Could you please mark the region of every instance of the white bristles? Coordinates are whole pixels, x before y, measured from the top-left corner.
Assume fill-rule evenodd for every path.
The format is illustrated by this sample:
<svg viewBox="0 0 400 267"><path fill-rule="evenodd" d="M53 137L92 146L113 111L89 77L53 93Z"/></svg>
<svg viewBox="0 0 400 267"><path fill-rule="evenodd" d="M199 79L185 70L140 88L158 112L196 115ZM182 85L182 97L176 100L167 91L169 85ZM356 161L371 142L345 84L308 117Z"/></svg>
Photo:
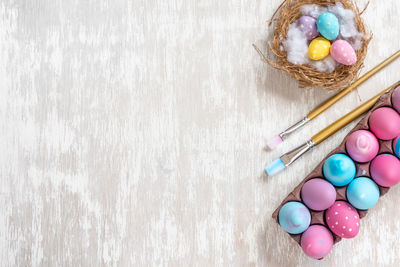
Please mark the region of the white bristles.
<svg viewBox="0 0 400 267"><path fill-rule="evenodd" d="M272 150L276 148L277 146L283 142L283 139L278 135L274 137L268 141L267 145L270 150Z"/></svg>

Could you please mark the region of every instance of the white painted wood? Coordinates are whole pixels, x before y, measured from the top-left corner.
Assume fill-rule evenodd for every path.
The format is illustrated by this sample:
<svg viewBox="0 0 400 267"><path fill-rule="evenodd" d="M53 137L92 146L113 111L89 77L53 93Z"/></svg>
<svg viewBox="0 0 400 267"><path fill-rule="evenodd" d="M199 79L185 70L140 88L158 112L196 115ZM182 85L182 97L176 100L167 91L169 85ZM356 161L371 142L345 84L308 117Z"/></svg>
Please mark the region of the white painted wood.
<svg viewBox="0 0 400 267"><path fill-rule="evenodd" d="M341 242L323 262L307 259L297 245L271 220L271 213L292 188L332 149L337 145L354 123L297 162L282 175L267 180L263 175L264 165L360 103L355 91L274 152L263 151L267 139L297 120L310 109L328 97L329 93L320 90L308 91L299 88L290 77L262 63L250 44L255 41L262 47L267 38L267 21L281 0L253 1L138 1L77 1L43 0L35 1L5 0L0 2L0 172L1 176L0 257L1 266L319 266L394 266L400 261L399 220L400 186L388 193L362 222L361 232L357 238ZM400 48L399 1L373 1L363 16L374 34L363 72ZM396 62L361 87L359 92L363 101L400 78L398 70L400 62Z"/></svg>

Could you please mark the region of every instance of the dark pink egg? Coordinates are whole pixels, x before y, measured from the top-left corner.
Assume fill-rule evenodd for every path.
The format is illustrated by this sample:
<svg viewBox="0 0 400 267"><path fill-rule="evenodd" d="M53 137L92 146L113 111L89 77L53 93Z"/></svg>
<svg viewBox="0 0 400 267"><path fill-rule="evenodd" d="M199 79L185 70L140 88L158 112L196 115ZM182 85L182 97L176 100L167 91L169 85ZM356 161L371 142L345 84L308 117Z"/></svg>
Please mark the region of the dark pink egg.
<svg viewBox="0 0 400 267"><path fill-rule="evenodd" d="M306 255L312 258L316 259L320 259L328 255L332 248L333 244L333 237L330 231L325 227L321 225L312 225L302 234L301 239L301 245L302 249Z"/></svg>
<svg viewBox="0 0 400 267"><path fill-rule="evenodd" d="M325 213L325 218L328 226L330 230L338 236L344 238L351 238L355 237L358 233L360 228L360 220L359 215L356 209L347 202L343 201L336 201Z"/></svg>
<svg viewBox="0 0 400 267"><path fill-rule="evenodd" d="M390 187L396 185L400 180L400 161L394 156L390 154L381 154L376 157L371 163L370 168L371 176L376 183L381 186L386 187Z"/></svg>
<svg viewBox="0 0 400 267"><path fill-rule="evenodd" d="M382 140L390 140L400 135L400 116L394 109L387 107L383 107L377 109L373 111L369 119L369 124L370 130L374 133L376 137Z"/></svg>

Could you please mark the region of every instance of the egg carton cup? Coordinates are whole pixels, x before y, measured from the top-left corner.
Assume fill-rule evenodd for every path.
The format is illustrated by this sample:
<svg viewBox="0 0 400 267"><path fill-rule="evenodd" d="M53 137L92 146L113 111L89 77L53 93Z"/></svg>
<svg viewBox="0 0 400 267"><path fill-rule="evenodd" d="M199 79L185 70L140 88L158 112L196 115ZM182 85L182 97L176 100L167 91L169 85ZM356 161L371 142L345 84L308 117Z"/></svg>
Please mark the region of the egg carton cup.
<svg viewBox="0 0 400 267"><path fill-rule="evenodd" d="M364 61L366 56L369 43L372 38L372 35L367 28L362 20L361 16L366 7L361 12L353 0L284 0L278 8L271 19L270 26L274 20L274 30L273 37L269 44L270 53L266 56L255 46L257 52L261 55L261 59L273 67L287 73L298 81L300 87L315 88L322 88L335 91L340 90L350 85L357 77L360 71L364 65ZM362 41L361 48L356 51L357 61L354 65L348 66L341 64L337 66L333 72L321 72L309 65L297 65L292 63L287 60L287 53L283 48L282 42L286 39L290 24L296 21L302 16L300 8L304 5L314 4L325 7L329 5L334 5L340 1L344 8L352 10L355 16L355 21L357 29L363 36Z"/></svg>
<svg viewBox="0 0 400 267"><path fill-rule="evenodd" d="M315 178L320 178L325 179L323 173L323 164L331 155L339 153L344 154L350 157L346 150L345 145L348 137L354 132L358 130L366 130L370 131L368 123L369 118L372 112L377 109L383 107L388 107L393 108L391 101L391 97L394 90L400 86L400 80L390 91L382 95L376 104L346 136L340 145L329 153L317 166L311 173L307 175L303 181L286 197L272 215L273 219L279 224L278 214L283 205L291 201L295 201L303 203L309 210L311 215L311 221L310 225L323 225L332 233L334 244L335 244L343 239L331 231L328 226L325 220L324 215L326 210L318 211L311 210L302 200L301 195L301 190L304 184L308 181ZM370 167L371 161L364 163L359 163L355 161L354 162L356 166L356 173L355 178L363 176L371 178L370 173ZM377 155L387 153L395 156L392 146L393 140L386 141L378 139L379 145L379 151ZM349 203L346 196L347 185L342 187L335 187L336 193L336 201L345 201ZM380 198L389 191L389 187L383 187L377 184L380 192ZM301 234L288 234L300 245ZM362 210L356 209L359 215L360 219L366 216L368 210Z"/></svg>

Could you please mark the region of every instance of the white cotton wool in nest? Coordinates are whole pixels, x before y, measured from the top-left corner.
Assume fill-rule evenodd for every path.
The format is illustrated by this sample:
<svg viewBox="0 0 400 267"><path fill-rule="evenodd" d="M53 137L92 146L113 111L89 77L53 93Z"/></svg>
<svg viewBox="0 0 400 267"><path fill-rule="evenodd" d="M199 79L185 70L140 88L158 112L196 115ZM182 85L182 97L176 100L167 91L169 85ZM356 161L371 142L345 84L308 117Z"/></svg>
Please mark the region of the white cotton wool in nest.
<svg viewBox="0 0 400 267"><path fill-rule="evenodd" d="M338 65L338 64L330 55L323 59L317 61L311 60L308 56L308 47L310 42L297 27L297 21L289 26L286 40L283 41L283 47L287 54L287 60L292 63L298 65L306 64L311 66L322 72L333 72ZM342 4L339 1L337 4L326 7L319 6L314 4L302 6L300 10L302 14L313 17L317 19L319 15L325 12L331 12L338 18L340 31L337 39L342 39L348 41L356 51L361 48L363 35L359 32L357 30L355 19L355 15L352 10L344 8Z"/></svg>
<svg viewBox="0 0 400 267"><path fill-rule="evenodd" d="M325 7L320 6L318 5L312 4L310 5L303 5L300 9L300 10L303 15L307 15L312 17L316 19L317 19L320 14L328 11L329 10Z"/></svg>
<svg viewBox="0 0 400 267"><path fill-rule="evenodd" d="M302 65L304 64L312 66L321 72L333 72L337 65L337 63L331 56L327 56L327 57L321 60L315 61L310 59L308 55L308 50L309 42L303 33L299 30L297 26L297 22L290 24L286 40L283 41L284 48L287 53L287 60L292 63L298 65Z"/></svg>
<svg viewBox="0 0 400 267"><path fill-rule="evenodd" d="M311 60L309 59L308 54L308 45L309 47L308 41L304 34L296 25L298 23L292 23L289 27L286 40L283 41L283 45L286 52L287 50L287 60L292 63L298 65L305 64L309 64Z"/></svg>

